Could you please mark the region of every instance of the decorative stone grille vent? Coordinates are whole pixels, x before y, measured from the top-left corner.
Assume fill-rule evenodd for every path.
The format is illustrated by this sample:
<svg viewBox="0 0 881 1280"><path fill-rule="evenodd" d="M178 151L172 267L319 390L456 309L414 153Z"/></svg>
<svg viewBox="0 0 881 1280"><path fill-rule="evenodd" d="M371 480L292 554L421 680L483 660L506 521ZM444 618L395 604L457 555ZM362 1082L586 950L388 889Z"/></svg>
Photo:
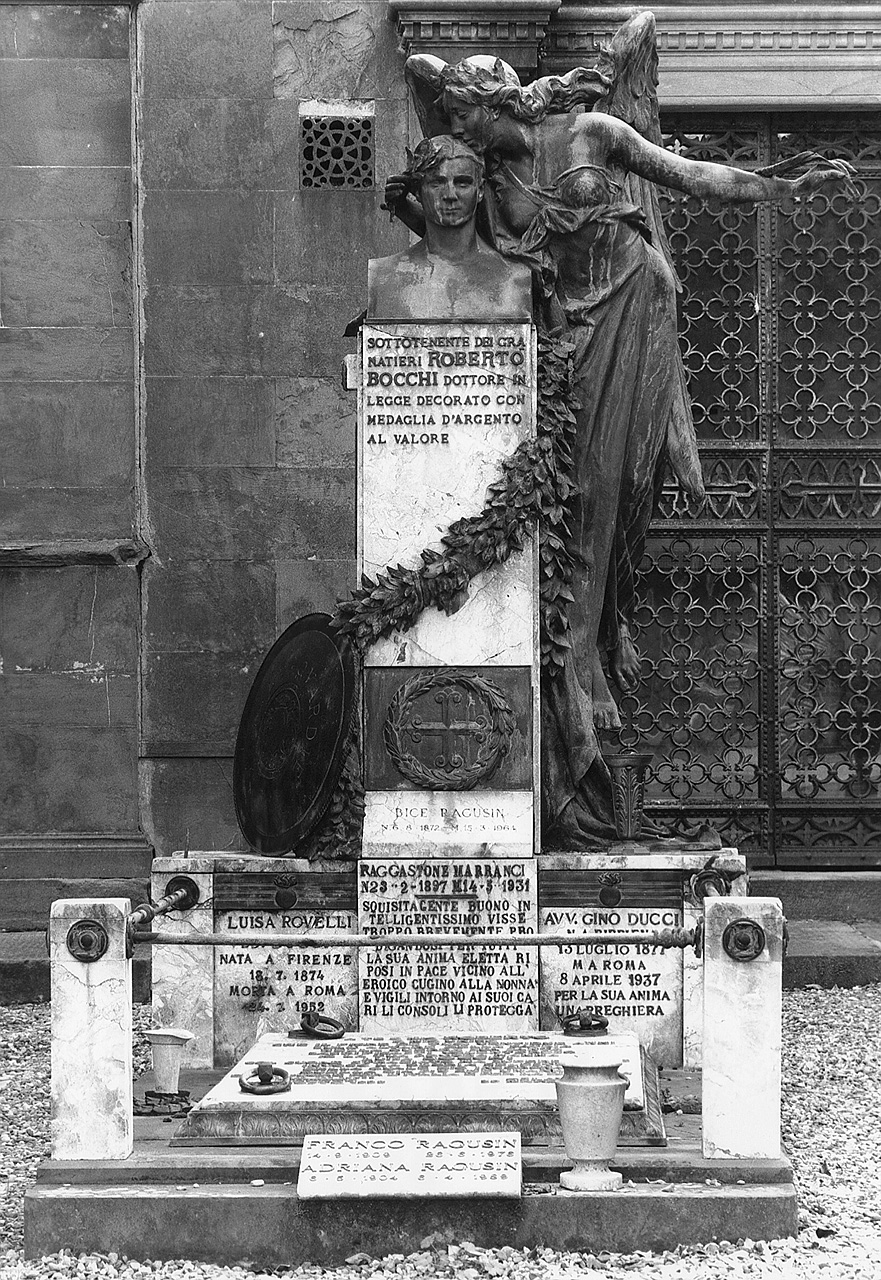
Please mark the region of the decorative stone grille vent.
<svg viewBox="0 0 881 1280"><path fill-rule="evenodd" d="M372 189L374 185L374 117L365 115L305 115L300 118L301 133L300 172L301 188L308 189L347 188Z"/></svg>

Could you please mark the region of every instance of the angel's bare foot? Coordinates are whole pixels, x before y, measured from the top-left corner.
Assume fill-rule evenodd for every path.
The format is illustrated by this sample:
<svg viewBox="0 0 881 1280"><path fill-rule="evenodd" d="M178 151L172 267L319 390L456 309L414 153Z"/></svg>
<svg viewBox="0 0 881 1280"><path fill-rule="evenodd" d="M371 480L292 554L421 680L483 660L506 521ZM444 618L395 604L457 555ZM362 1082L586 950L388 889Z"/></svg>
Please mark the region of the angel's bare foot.
<svg viewBox="0 0 881 1280"><path fill-rule="evenodd" d="M592 699L594 724L596 729L615 729L620 728L621 724L616 704L610 690L600 661L599 654L595 653L592 669Z"/></svg>
<svg viewBox="0 0 881 1280"><path fill-rule="evenodd" d="M612 651L609 664L611 673L618 687L624 692L633 692L638 682L641 669L640 659L628 627L622 623L619 628L619 641L617 647Z"/></svg>

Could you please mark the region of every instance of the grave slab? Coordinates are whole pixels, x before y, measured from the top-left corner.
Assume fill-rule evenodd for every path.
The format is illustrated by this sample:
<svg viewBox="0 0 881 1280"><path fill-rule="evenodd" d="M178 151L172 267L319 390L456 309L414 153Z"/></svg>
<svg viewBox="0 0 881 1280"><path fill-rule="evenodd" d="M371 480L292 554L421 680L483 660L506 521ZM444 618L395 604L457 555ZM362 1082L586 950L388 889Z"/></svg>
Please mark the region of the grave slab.
<svg viewBox="0 0 881 1280"><path fill-rule="evenodd" d="M186 1118L173 1139L175 1145L300 1145L307 1134L324 1132L369 1133L520 1131L525 1144L546 1145L561 1140L555 1088L563 1057L578 1056L582 1041L559 1034L535 1033L508 1037L496 1035L378 1036L351 1034L341 1040L319 1042L300 1036L267 1035L208 1092ZM620 1051L628 1082L621 1141L665 1141L656 1075L632 1034L589 1042L614 1044ZM258 1096L240 1089L240 1077L251 1075L262 1060L290 1073L290 1089L283 1093Z"/></svg>
<svg viewBox="0 0 881 1280"><path fill-rule="evenodd" d="M732 877L734 893L746 891L746 861L732 849L713 852L681 850L668 852L573 854L542 855L539 861L539 927L543 933L593 932L608 936L608 943L541 948L541 1027L549 1030L581 1007L609 1020L610 1031L633 1031L658 1064L670 1067L700 1064L702 1012L702 966L692 950L664 949L650 944L616 944L614 934L647 933L666 928L694 928L702 914L701 904L689 893L689 878L710 863Z"/></svg>

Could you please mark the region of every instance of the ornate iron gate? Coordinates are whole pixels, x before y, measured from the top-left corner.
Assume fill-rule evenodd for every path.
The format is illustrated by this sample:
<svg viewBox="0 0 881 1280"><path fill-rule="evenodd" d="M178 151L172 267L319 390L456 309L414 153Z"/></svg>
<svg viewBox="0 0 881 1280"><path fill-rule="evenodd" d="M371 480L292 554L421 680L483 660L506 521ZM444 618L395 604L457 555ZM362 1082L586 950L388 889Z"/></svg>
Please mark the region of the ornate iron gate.
<svg viewBox="0 0 881 1280"><path fill-rule="evenodd" d="M646 743L655 751L649 786L649 804L658 815L707 819L751 857L752 866L835 867L881 865L881 335L881 123L877 117L827 116L667 117L667 144L692 157L756 167L809 148L847 159L857 167L860 198L816 196L790 208L728 206L673 196L666 202L667 227L684 287L680 326L709 496L703 510L691 509L674 486L665 488L644 567L638 641L646 675L636 696L624 700L623 744Z"/></svg>

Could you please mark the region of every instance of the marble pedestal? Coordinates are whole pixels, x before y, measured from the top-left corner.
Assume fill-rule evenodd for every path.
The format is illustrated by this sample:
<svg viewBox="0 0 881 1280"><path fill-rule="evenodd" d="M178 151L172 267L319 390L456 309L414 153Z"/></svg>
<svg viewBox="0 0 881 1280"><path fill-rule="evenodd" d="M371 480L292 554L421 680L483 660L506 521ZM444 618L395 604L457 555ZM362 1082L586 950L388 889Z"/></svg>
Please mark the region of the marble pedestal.
<svg viewBox="0 0 881 1280"><path fill-rule="evenodd" d="M616 934L698 924L704 907L689 895L690 877L710 862L729 873L735 895L746 894L745 860L732 849L712 853L680 850L646 854L550 854L521 859L416 857L321 863L209 853L159 860L154 865L153 898L160 898L173 874L190 875L201 887L198 906L159 921L163 934L216 931L229 938L229 945L153 947L154 1021L160 1026L181 1026L196 1033L188 1064L228 1068L266 1032L296 1030L303 1014L311 1011L339 1019L348 1031L425 1034L455 1031L512 1035L559 1029L561 1018L585 1006L608 1019L613 1032L633 1032L661 1066L700 1067L702 1025L702 966L692 949L660 951L648 944L618 944ZM609 937L598 944L546 947L361 949L345 947L344 935L359 932L375 936L491 933L508 936L534 932L562 934L598 933ZM339 938L339 945L298 949L275 947L271 936L280 931ZM265 935L264 945L241 946L238 936Z"/></svg>
<svg viewBox="0 0 881 1280"><path fill-rule="evenodd" d="M537 843L538 713L537 556L535 539L528 537L526 548L473 578L460 608L451 616L429 606L411 628L392 633L369 648L364 661L364 762L366 801L363 843L365 857L428 856L531 857ZM534 332L530 324L375 321L363 325L355 385L358 389L358 551L360 572L374 582L389 567L418 568L422 551L441 552L443 536L457 521L480 514L490 485L500 479L503 463L535 430L536 377Z"/></svg>

